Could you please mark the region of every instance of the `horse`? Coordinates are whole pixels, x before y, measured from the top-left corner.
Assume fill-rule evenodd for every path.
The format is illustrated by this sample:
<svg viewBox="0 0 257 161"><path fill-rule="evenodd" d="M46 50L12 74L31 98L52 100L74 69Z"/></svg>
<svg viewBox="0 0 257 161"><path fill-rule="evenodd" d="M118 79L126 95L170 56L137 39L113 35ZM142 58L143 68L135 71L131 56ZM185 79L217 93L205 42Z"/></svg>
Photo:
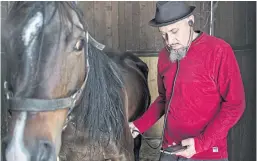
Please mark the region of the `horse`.
<svg viewBox="0 0 257 161"><path fill-rule="evenodd" d="M139 138L139 146L135 145L128 124L142 115L147 109L151 101L147 82L148 72L148 67L143 61L132 53L126 52L114 52L96 41L90 34L83 16L83 12L72 2L15 2L11 4L6 20L3 24L2 41L2 46L7 56L7 70L8 76L4 84L5 95L9 105L5 107L9 112L8 133L5 140L6 144L4 157L8 161L56 161L63 150L68 160L72 160L72 156L80 154L84 156L78 160L85 161L102 161L106 160L117 161L124 161L139 160L139 150L141 142Z"/></svg>

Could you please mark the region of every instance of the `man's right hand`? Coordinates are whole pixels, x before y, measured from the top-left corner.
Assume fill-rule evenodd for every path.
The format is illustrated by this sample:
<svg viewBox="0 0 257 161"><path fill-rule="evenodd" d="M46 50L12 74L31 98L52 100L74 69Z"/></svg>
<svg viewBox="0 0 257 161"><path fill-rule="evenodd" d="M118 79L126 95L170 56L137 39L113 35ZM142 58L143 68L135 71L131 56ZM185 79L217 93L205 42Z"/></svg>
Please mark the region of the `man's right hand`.
<svg viewBox="0 0 257 161"><path fill-rule="evenodd" d="M130 130L133 138L135 138L139 135L139 131L137 127L131 122L132 123L129 123Z"/></svg>

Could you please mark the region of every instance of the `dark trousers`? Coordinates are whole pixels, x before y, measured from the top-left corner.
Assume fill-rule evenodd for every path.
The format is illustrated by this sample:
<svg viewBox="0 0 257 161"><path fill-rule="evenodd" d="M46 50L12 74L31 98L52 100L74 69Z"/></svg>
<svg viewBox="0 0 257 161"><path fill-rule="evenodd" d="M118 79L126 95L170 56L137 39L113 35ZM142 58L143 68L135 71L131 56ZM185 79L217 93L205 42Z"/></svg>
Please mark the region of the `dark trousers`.
<svg viewBox="0 0 257 161"><path fill-rule="evenodd" d="M161 154L161 159L158 161L228 161L228 159L213 160L196 160L192 159L188 158L190 159L186 158L182 158L175 155L163 154Z"/></svg>

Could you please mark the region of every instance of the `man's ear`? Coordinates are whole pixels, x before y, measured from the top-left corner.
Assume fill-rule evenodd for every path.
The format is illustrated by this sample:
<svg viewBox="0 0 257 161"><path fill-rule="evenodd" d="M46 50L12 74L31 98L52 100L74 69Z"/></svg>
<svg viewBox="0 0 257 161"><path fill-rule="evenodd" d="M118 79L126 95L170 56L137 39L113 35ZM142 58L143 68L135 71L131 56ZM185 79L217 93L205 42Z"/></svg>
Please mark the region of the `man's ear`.
<svg viewBox="0 0 257 161"><path fill-rule="evenodd" d="M194 23L193 24L195 23L194 15L190 15L188 18L188 23L190 20Z"/></svg>

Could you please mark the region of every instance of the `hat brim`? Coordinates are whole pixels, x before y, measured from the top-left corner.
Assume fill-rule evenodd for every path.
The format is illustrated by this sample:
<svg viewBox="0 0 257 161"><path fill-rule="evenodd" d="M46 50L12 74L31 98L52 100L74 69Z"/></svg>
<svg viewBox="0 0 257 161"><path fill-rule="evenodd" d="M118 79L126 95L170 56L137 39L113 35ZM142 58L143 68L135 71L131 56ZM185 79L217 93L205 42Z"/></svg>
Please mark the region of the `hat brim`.
<svg viewBox="0 0 257 161"><path fill-rule="evenodd" d="M160 27L169 25L177 22L190 16L196 7L194 6L190 6L190 9L188 13L184 16L180 18L169 22L163 23L158 23L154 20L156 19L152 19L150 22L149 20L149 25L155 27Z"/></svg>

